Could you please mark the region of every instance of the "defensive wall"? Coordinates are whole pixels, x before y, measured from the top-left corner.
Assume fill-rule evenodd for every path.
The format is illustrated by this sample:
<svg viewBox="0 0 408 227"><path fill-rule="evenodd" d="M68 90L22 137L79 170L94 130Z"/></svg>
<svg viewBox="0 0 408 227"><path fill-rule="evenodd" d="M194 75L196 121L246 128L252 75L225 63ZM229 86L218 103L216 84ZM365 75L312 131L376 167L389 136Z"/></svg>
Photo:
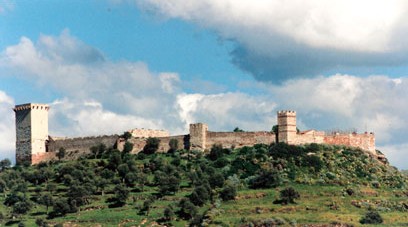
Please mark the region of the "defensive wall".
<svg viewBox="0 0 408 227"><path fill-rule="evenodd" d="M220 144L226 148L237 148L245 146L252 146L259 143L268 144L276 142L282 142L294 145L298 145L312 143L321 143L337 145L343 145L360 148L369 152L373 155L379 157L376 153L375 148L375 137L373 133L365 133L361 134L353 133L333 133L327 134L321 131L311 130L299 132L296 127L296 111L279 111L277 114L278 130L278 134L269 131L247 132L216 132L208 130L208 126L204 123L200 123L190 124L189 130L189 134L183 135L169 136L168 132L164 130L136 129L128 130L133 135L129 140L133 145L132 153L137 153L141 151L146 144L148 137L156 137L160 139L160 143L158 152L166 152L170 149L169 144L171 139L178 140L178 149L197 150L204 151L209 150L214 144ZM49 161L57 158L56 153L60 148L64 148L67 154L67 159L72 159L91 152L89 148L102 144L111 147L115 145L119 150L123 150L123 147L126 141L118 135L112 135L92 137L68 138L60 138L48 136L48 106L40 104L25 104L16 106L14 110L16 113L16 132L17 136L16 149L16 159L17 163L28 161L32 164L36 164L42 161Z"/></svg>

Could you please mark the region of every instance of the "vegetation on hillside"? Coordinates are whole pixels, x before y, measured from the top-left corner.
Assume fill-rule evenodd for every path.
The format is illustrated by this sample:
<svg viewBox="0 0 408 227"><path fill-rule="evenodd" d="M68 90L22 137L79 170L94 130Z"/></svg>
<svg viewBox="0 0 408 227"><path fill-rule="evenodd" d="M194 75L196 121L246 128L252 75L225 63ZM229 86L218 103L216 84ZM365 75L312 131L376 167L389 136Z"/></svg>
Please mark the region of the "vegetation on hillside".
<svg viewBox="0 0 408 227"><path fill-rule="evenodd" d="M126 226L155 224L181 226L188 224L192 226L211 225L232 226L267 226L283 224L336 223L355 225L362 223L377 223L401 225L408 223L408 203L407 178L391 166L380 163L361 150L340 146L333 146L313 144L302 146L293 146L281 143L269 145L260 144L233 150L217 145L206 152L177 150L177 145L173 140L168 154L156 154L160 140L152 138L140 154L131 154L100 145L91 149L91 154L76 161L59 161L28 167L17 166L12 168L7 165L3 167L0 176L0 223L7 225L45 226L50 225L60 225L67 222L88 226L99 224L106 226ZM131 150L133 144L128 144L126 150Z"/></svg>

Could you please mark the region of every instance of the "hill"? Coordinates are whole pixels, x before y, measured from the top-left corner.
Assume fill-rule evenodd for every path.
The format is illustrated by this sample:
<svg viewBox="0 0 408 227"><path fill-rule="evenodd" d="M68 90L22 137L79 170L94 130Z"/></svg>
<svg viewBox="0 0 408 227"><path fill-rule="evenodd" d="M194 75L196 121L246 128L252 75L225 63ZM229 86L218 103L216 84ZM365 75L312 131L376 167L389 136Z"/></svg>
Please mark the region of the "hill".
<svg viewBox="0 0 408 227"><path fill-rule="evenodd" d="M92 148L93 154L75 161L60 161L27 167L18 166L11 168L4 168L0 174L0 204L1 225L36 226L61 225L92 226L149 226L153 225L180 226L190 225L195 226L207 225L228 226L263 226L305 224L312 226L356 226L363 222L378 222L382 221L382 225L393 226L408 225L408 201L407 178L395 168L380 162L362 150L345 147L313 144L301 146L292 146L280 143L269 145L258 144L252 147L245 147L238 149L226 149L216 145L205 154L199 152L173 149L167 154L155 154L155 146L149 147L137 155L118 151L112 148L107 149L102 145Z"/></svg>

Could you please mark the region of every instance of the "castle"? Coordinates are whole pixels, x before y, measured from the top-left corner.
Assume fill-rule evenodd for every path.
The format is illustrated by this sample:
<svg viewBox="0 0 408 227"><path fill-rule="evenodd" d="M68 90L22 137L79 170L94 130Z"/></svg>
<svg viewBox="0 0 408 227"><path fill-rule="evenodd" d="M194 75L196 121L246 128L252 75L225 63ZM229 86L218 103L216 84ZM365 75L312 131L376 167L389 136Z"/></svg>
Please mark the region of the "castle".
<svg viewBox="0 0 408 227"><path fill-rule="evenodd" d="M166 152L170 149L169 142L172 139L178 140L179 148L204 151L209 149L216 144L221 144L225 147L233 147L237 148L245 146L251 146L258 143L269 144L276 142L283 142L288 144L297 145L312 143L340 145L344 145L359 148L380 159L383 158L376 154L375 145L375 137L373 133L366 132L362 134L352 133L332 133L328 134L322 131L310 130L298 132L296 125L296 111L280 111L277 113L278 131L277 135L273 132L268 131L246 132L213 132L208 130L208 126L203 123L190 124L189 134L183 135L170 136L168 132L163 130L135 129L129 131L133 136L128 140L134 144L132 153L136 153L142 150L146 143L147 137L157 137L161 140L158 152ZM14 109L16 120L16 164L24 163L37 164L43 161L48 161L56 159L56 153L60 148L64 148L67 153L82 155L90 152L90 148L100 144L104 144L109 147L115 144L120 151L126 141L118 135L99 136L95 137L67 138L61 138L53 137L48 134L48 116L49 106L44 104L30 104L16 105Z"/></svg>

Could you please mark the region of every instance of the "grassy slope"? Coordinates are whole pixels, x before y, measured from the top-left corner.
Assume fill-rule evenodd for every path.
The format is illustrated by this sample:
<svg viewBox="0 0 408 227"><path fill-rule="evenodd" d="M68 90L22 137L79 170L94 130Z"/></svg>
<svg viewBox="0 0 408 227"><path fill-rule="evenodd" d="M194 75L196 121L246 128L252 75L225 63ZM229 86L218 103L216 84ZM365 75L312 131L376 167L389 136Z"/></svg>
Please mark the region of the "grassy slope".
<svg viewBox="0 0 408 227"><path fill-rule="evenodd" d="M286 225L295 224L314 224L345 223L358 226L360 218L370 209L378 210L384 219L383 226L408 226L408 212L403 207L403 203L407 201L408 195L406 187L395 187L395 181L401 177L394 169L370 159L366 155L359 153L340 152L345 148L337 147L325 147L324 149L316 152L326 163L322 170L316 173L306 166L296 166L296 176L294 180L285 179L284 183L276 188L254 190L243 186L239 191L235 200L223 202L218 201L213 205L206 203L199 211L211 217L213 225L236 226L251 222L260 222L267 219L278 219ZM164 208L171 204L175 204L182 198L190 194L192 190L187 177L183 174L182 187L175 195L168 195L154 202L149 215L139 214L139 209L148 196L157 192L157 188L153 185L145 187L144 192L140 192L134 187L125 206L116 208L109 208L108 198L112 197L112 189L115 185L109 185L105 196L97 195L92 196L91 203L81 207L79 212L47 220L45 206L37 205L27 214L12 220L9 216L11 209L1 204L0 211L5 218L0 224L16 225L21 221L27 226L35 226L35 220L40 217L51 224L66 223L76 224L80 226L95 226L99 224L103 226L150 226L163 216ZM300 199L296 200L297 204L285 205L273 204L274 200L279 198L279 190L289 186L293 187L300 193ZM66 189L64 185L59 185L54 197L63 197ZM188 224L187 220L176 219L171 222L174 226L184 226ZM243 154L236 151L231 154L225 156L232 161ZM348 188L354 189L355 194L350 196L344 191ZM35 187L31 185L29 189L29 196L35 195ZM166 162L170 162L174 158L167 155L162 155ZM370 184L374 181L380 182L380 187L376 188ZM273 162L269 160L264 162L259 161L260 167ZM230 166L216 170L226 173ZM287 174L289 166L284 164L283 172ZM326 176L328 172L333 173L335 178ZM4 196L0 196L0 203L4 203ZM190 161L182 159L182 165ZM139 165L147 160L138 160ZM367 168L362 174L361 168ZM356 175L356 168L360 169ZM91 160L92 163L99 160Z"/></svg>

